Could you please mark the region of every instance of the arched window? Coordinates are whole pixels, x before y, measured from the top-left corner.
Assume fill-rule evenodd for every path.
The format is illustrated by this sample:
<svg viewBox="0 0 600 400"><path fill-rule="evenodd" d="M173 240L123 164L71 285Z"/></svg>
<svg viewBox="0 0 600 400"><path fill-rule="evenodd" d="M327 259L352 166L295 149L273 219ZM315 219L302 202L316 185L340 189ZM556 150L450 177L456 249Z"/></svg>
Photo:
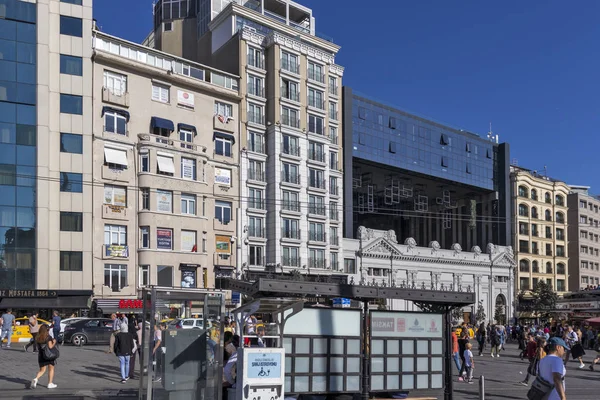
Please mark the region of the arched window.
<svg viewBox="0 0 600 400"><path fill-rule="evenodd" d="M546 192L545 195L545 202L549 204L551 204L551 196L549 192Z"/></svg>
<svg viewBox="0 0 600 400"><path fill-rule="evenodd" d="M531 189L531 199L537 201L538 199L537 193L536 189Z"/></svg>
<svg viewBox="0 0 600 400"><path fill-rule="evenodd" d="M564 218L564 214L561 212L556 212L556 222L559 223L563 223L565 222Z"/></svg>
<svg viewBox="0 0 600 400"><path fill-rule="evenodd" d="M529 261L524 259L519 261L519 268L520 272L529 272Z"/></svg>
<svg viewBox="0 0 600 400"><path fill-rule="evenodd" d="M538 273L540 272L539 269L538 261L533 261L532 264L532 272L534 273Z"/></svg>
<svg viewBox="0 0 600 400"><path fill-rule="evenodd" d="M553 273L552 264L551 262L547 262L546 265L546 274L551 274Z"/></svg>
<svg viewBox="0 0 600 400"><path fill-rule="evenodd" d="M557 274L559 274L564 275L566 271L565 270L565 264L561 263L558 263L557 266Z"/></svg>
<svg viewBox="0 0 600 400"><path fill-rule="evenodd" d="M519 204L519 216L528 217L529 215L529 210L527 205L523 204Z"/></svg>
<svg viewBox="0 0 600 400"><path fill-rule="evenodd" d="M555 197L555 201L556 205L560 206L564 206L564 197L561 195L556 195Z"/></svg>
<svg viewBox="0 0 600 400"><path fill-rule="evenodd" d="M531 217L536 219L538 218L538 214L537 209L536 207L532 207L531 210Z"/></svg>
<svg viewBox="0 0 600 400"><path fill-rule="evenodd" d="M528 189L524 186L519 186L518 189L518 195L521 197L528 197Z"/></svg>
<svg viewBox="0 0 600 400"><path fill-rule="evenodd" d="M545 213L545 220L548 221L552 221L551 211L550 210L546 210Z"/></svg>

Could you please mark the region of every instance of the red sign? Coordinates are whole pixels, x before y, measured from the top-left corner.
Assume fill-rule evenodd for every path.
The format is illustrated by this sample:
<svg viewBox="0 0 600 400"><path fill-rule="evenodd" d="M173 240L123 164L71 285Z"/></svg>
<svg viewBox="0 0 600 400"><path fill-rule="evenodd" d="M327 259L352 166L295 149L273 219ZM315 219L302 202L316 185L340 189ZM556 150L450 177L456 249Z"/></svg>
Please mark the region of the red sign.
<svg viewBox="0 0 600 400"><path fill-rule="evenodd" d="M400 332L405 332L406 330L406 322L404 318L398 318L397 321L397 331Z"/></svg>
<svg viewBox="0 0 600 400"><path fill-rule="evenodd" d="M124 300L124 299L119 301L119 308L122 309L142 309L143 307L143 301L141 300Z"/></svg>

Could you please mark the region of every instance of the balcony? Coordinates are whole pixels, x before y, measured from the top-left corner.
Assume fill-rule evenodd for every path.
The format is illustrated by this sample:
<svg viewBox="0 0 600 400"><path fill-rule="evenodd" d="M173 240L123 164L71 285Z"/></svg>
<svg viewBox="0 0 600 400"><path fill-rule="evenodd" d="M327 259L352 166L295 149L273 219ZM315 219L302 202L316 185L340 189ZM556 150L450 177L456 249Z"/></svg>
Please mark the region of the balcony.
<svg viewBox="0 0 600 400"><path fill-rule="evenodd" d="M281 59L281 69L289 72L293 74L299 75L299 64L294 62L290 62L290 61L285 59Z"/></svg>
<svg viewBox="0 0 600 400"><path fill-rule="evenodd" d="M531 235L535 237L538 237L539 236L539 232L536 230L532 230Z"/></svg>
<svg viewBox="0 0 600 400"><path fill-rule="evenodd" d="M313 149L309 149L308 156L309 156L309 160L316 161L321 163L325 163L325 153L322 151L318 151Z"/></svg>
<svg viewBox="0 0 600 400"><path fill-rule="evenodd" d="M114 91L106 87L102 87L102 102L110 103L124 107L129 107L129 93L127 92L115 94Z"/></svg>
<svg viewBox="0 0 600 400"><path fill-rule="evenodd" d="M265 118L263 114L256 112L248 112L247 115L248 122L264 126L265 124Z"/></svg>
<svg viewBox="0 0 600 400"><path fill-rule="evenodd" d="M247 65L258 69L264 70L264 62L263 57L258 57L254 54L251 53L247 55Z"/></svg>
<svg viewBox="0 0 600 400"><path fill-rule="evenodd" d="M300 174L287 173L284 171L282 171L282 182L298 185L300 185Z"/></svg>
<svg viewBox="0 0 600 400"><path fill-rule="evenodd" d="M284 143L282 143L282 153L285 154L297 157L300 157L300 147L296 145L287 145Z"/></svg>
<svg viewBox="0 0 600 400"><path fill-rule="evenodd" d="M285 126L287 126L298 129L300 128L300 120L295 117L288 115L282 115L282 119L281 124Z"/></svg>
<svg viewBox="0 0 600 400"><path fill-rule="evenodd" d="M325 74L309 68L308 71L308 79L323 84L325 83Z"/></svg>
<svg viewBox="0 0 600 400"><path fill-rule="evenodd" d="M313 178L309 179L309 187L314 188L321 189L325 190L325 180L323 179L322 179Z"/></svg>
<svg viewBox="0 0 600 400"><path fill-rule="evenodd" d="M281 97L295 102L300 102L300 96L299 92L295 90L291 91L285 86L281 86Z"/></svg>
<svg viewBox="0 0 600 400"><path fill-rule="evenodd" d="M129 247L126 245L108 245L104 244L103 247L103 259L109 260L112 259L129 259Z"/></svg>
<svg viewBox="0 0 600 400"><path fill-rule="evenodd" d="M338 111L334 110L330 110L329 113L329 119L337 121L338 119Z"/></svg>
<svg viewBox="0 0 600 400"><path fill-rule="evenodd" d="M266 236L265 229L261 227L251 226L248 229L248 237L253 238L266 238Z"/></svg>
<svg viewBox="0 0 600 400"><path fill-rule="evenodd" d="M339 246L339 236L330 236L329 239L329 244L333 246Z"/></svg>
<svg viewBox="0 0 600 400"><path fill-rule="evenodd" d="M534 254L539 255L539 249L537 248L532 248L531 253L532 254Z"/></svg>
<svg viewBox="0 0 600 400"><path fill-rule="evenodd" d="M213 128L218 131L220 131L234 133L237 125L235 124L233 119L231 117L216 115L213 118Z"/></svg>
<svg viewBox="0 0 600 400"><path fill-rule="evenodd" d="M339 214L337 210L330 210L329 213L329 219L333 221L339 221Z"/></svg>
<svg viewBox="0 0 600 400"><path fill-rule="evenodd" d="M248 208L252 209L261 210L266 210L266 205L264 200L263 199L249 198L248 203Z"/></svg>
<svg viewBox="0 0 600 400"><path fill-rule="evenodd" d="M248 180L251 180L261 182L266 182L266 175L264 171L258 169L254 169L250 168L249 170L248 168Z"/></svg>
<svg viewBox="0 0 600 400"><path fill-rule="evenodd" d="M329 94L334 96L338 96L338 86L329 85L328 90Z"/></svg>
<svg viewBox="0 0 600 400"><path fill-rule="evenodd" d="M301 233L300 229L287 228L283 227L282 230L282 238L290 239L301 240Z"/></svg>
<svg viewBox="0 0 600 400"><path fill-rule="evenodd" d="M317 109L324 110L325 108L325 102L321 99L314 96L309 96L308 99L308 104L309 106Z"/></svg>
<svg viewBox="0 0 600 400"><path fill-rule="evenodd" d="M174 148L178 150L183 149L194 152L199 153L204 153L207 149L203 146L199 145L189 142L172 139L166 136L156 135L148 133L142 133L137 135L141 145L142 145L151 143L157 147L168 149L172 149Z"/></svg>
<svg viewBox="0 0 600 400"><path fill-rule="evenodd" d="M103 204L102 209L102 218L108 219L127 220L128 218L127 208L123 206L117 206L109 204Z"/></svg>
<svg viewBox="0 0 600 400"><path fill-rule="evenodd" d="M282 209L287 211L296 212L300 212L300 202L298 201L287 200L283 200L282 205Z"/></svg>
<svg viewBox="0 0 600 400"><path fill-rule="evenodd" d="M313 268L324 269L326 268L326 263L324 259L317 259L309 258L309 268Z"/></svg>
<svg viewBox="0 0 600 400"><path fill-rule="evenodd" d="M323 205L321 205L309 204L309 208L308 210L309 214L319 215L324 216L326 216L326 207Z"/></svg>
<svg viewBox="0 0 600 400"><path fill-rule="evenodd" d="M309 241L320 242L326 243L326 237L327 235L323 232L313 231L309 231Z"/></svg>
<svg viewBox="0 0 600 400"><path fill-rule="evenodd" d="M294 267L299 268L301 265L301 258L299 257L282 257L281 260L282 265L288 267Z"/></svg>
<svg viewBox="0 0 600 400"><path fill-rule="evenodd" d="M264 89L262 86L256 85L252 83L248 83L247 90L248 94L251 95L258 97L263 98L265 97L264 93Z"/></svg>
<svg viewBox="0 0 600 400"><path fill-rule="evenodd" d="M251 254L249 254L248 260L248 264L251 266L265 266L266 264L266 258L264 257L258 257L254 256Z"/></svg>

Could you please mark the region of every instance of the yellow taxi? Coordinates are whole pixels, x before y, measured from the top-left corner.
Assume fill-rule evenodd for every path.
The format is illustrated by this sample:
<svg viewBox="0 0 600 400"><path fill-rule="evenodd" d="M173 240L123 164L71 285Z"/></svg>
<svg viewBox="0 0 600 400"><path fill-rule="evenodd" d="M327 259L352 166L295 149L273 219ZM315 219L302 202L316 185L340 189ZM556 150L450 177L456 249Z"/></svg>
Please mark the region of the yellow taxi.
<svg viewBox="0 0 600 400"><path fill-rule="evenodd" d="M15 318L15 325L12 332L11 341L13 343L28 343L32 337L29 331L29 319L25 317ZM38 323L41 324L51 325L52 324L48 321L38 318ZM7 339L3 339L3 343L7 343Z"/></svg>

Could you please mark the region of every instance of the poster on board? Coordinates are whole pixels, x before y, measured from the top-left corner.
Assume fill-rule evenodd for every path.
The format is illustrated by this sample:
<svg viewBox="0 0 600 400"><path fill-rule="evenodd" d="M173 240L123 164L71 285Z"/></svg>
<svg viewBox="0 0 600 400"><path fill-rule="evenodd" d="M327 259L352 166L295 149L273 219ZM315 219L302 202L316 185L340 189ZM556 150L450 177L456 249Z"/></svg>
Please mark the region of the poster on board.
<svg viewBox="0 0 600 400"><path fill-rule="evenodd" d="M385 312L373 311L371 314L371 335L374 337L384 337L389 338L393 337L404 338L443 338L443 322L441 314L421 313Z"/></svg>

